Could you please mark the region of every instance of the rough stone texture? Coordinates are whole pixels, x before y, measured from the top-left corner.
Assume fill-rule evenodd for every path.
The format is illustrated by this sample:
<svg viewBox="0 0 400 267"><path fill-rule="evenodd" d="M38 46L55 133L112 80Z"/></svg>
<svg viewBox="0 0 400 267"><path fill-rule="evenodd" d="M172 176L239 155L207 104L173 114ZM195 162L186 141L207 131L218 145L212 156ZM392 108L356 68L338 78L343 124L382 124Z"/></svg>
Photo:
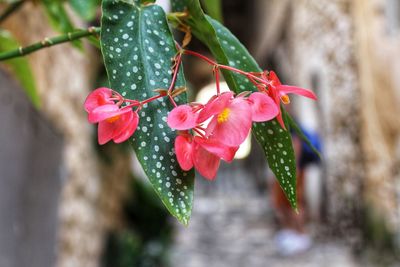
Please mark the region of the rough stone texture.
<svg viewBox="0 0 400 267"><path fill-rule="evenodd" d="M400 188L398 184L399 170L399 147L400 127L398 106L400 82L397 74L400 68L397 58L400 52L399 45L399 14L394 14L396 8L395 1L376 0L372 1L359 1L339 0L329 1L311 0L289 1L269 0L264 2L263 17L265 26L259 29L261 38L257 52L259 59L270 58L277 65L284 82L311 88L318 94L319 100L316 105L305 99L296 99L295 106L300 121L307 127L321 130L324 142L324 160L326 176L326 209L329 223L347 238L360 236L358 230L362 225L360 214L365 207L369 211L394 233L400 233L399 222L399 203L398 199Z"/></svg>
<svg viewBox="0 0 400 267"><path fill-rule="evenodd" d="M266 195L255 194L255 177L250 173L241 173L232 177L230 171L224 170L218 177L217 182L209 188L209 183L201 180L196 183L196 196L194 212L188 227L177 225L177 234L171 257L171 266L178 267L202 267L206 266L219 267L240 267L244 266L259 267L271 266L282 267L317 267L321 266L334 267L338 266L345 267L353 267L364 266L352 256L350 248L341 241L333 239L328 241L317 239L310 250L302 254L290 257L282 257L274 244L275 227L273 221L273 212L270 207ZM226 183L237 185L228 189L222 185Z"/></svg>
<svg viewBox="0 0 400 267"><path fill-rule="evenodd" d="M356 56L359 63L359 72L362 91L361 95L362 111L362 142L366 164L366 175L364 191L365 200L372 209L372 215L381 220L390 231L400 235L400 204L398 200L400 193L400 186L399 182L400 174L400 120L398 115L400 111L400 82L399 78L400 62L396 59L400 58L400 7L398 1L390 1L376 0L367 2L358 0L354 2L353 14L355 19L356 31L355 37L357 50ZM391 12L395 12L394 22L391 21Z"/></svg>
<svg viewBox="0 0 400 267"><path fill-rule="evenodd" d="M365 174L363 155L360 139L361 127L361 116L360 87L358 79L357 66L354 55L354 27L351 15L351 1L303 1L298 5L292 7L293 15L291 29L288 35L289 50L292 50L290 75L296 83L316 90L319 97L320 123L324 140L324 158L326 162L326 184L328 200L327 213L331 225L336 226L336 230L346 234L350 238L357 238L360 222L358 217L361 209L362 181Z"/></svg>
<svg viewBox="0 0 400 267"><path fill-rule="evenodd" d="M129 157L114 153L113 157L118 161L117 165L113 160L110 164L101 163L101 170L98 161L98 154L94 146L94 127L87 123L86 114L82 105L87 95L93 87L93 80L98 64L98 56L88 45L84 54L69 44L65 44L42 50L28 57L34 73L42 102L42 107L41 111L61 134L65 141L63 153L65 172L59 209L59 227L57 253L57 267L63 267L78 266L93 267L98 265L103 246L103 238L106 230L117 225L119 211L129 168L120 168L124 164L128 165ZM5 25L20 41L24 45L30 44L51 36L58 35L50 27L40 5L26 3L23 8L7 21Z"/></svg>
<svg viewBox="0 0 400 267"><path fill-rule="evenodd" d="M12 78L5 75L3 71L0 71L0 123L2 127L0 135L0 266L7 267L29 266L34 267L53 267L56 260L56 247L58 220L58 209L63 169L62 162L62 138L51 126L49 122L43 119L33 107L23 92Z"/></svg>

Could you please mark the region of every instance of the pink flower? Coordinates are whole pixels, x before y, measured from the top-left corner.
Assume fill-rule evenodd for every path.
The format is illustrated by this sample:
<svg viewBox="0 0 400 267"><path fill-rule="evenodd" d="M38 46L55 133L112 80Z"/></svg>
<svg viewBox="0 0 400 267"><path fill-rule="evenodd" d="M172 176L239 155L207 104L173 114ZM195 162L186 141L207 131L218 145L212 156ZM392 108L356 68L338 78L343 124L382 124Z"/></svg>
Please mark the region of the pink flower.
<svg viewBox="0 0 400 267"><path fill-rule="evenodd" d="M226 146L222 144L216 140L211 138L207 139L202 137L196 136L194 138L194 142L209 152L217 156L227 162L232 162L237 151L239 147L240 146L232 147Z"/></svg>
<svg viewBox="0 0 400 267"><path fill-rule="evenodd" d="M192 137L188 134L186 135L179 135L176 137L174 147L175 147L175 151L179 165L183 170L187 171L193 168L194 165L193 160L193 151L194 149L192 141Z"/></svg>
<svg viewBox="0 0 400 267"><path fill-rule="evenodd" d="M284 104L289 104L290 100L287 94L291 93L304 96L309 98L315 100L317 99L316 95L310 90L294 86L282 85L279 79L274 71L270 71L267 78L265 77L269 83L268 88L268 92L269 96L273 99L276 105L279 110L279 115L278 113L277 119L281 126L281 127L285 129L285 126L282 117L280 105L281 100Z"/></svg>
<svg viewBox="0 0 400 267"><path fill-rule="evenodd" d="M213 96L203 108L200 113L197 122L200 123L204 122L212 116L217 114L221 112L231 100L232 99L234 95L233 93L229 91L230 92L225 92L218 96Z"/></svg>
<svg viewBox="0 0 400 267"><path fill-rule="evenodd" d="M186 135L178 135L175 141L175 149L178 162L182 169L187 171L194 167L199 173L207 179L212 180L215 178L218 169L220 164L220 158L217 156L209 152L200 145L196 141L193 137L188 134Z"/></svg>
<svg viewBox="0 0 400 267"><path fill-rule="evenodd" d="M104 144L111 140L112 140L116 143L120 143L125 141L131 136L132 136L138 125L139 118L136 112L135 112L130 108L120 108L115 104L107 104L96 108L89 113L88 119L90 123L99 123L98 128L98 141L100 145Z"/></svg>
<svg viewBox="0 0 400 267"><path fill-rule="evenodd" d="M177 136L175 142L175 149L178 162L182 169L187 171L194 167L199 173L207 179L212 180L214 179L218 170L220 163L220 158L228 162L232 161L238 147L228 147L219 143L214 140L196 136L194 137L186 132Z"/></svg>
<svg viewBox="0 0 400 267"><path fill-rule="evenodd" d="M204 119L213 116L207 127L206 132L207 136L212 136L212 138L225 145L231 147L239 146L246 138L251 128L252 122L252 110L249 103L245 98L240 96L235 98L232 97L233 93L230 92L222 94L207 104L198 117Z"/></svg>
<svg viewBox="0 0 400 267"><path fill-rule="evenodd" d="M214 180L215 178L220 165L220 158L206 150L204 147L199 144L195 142L194 141L193 162L196 170L203 176L207 179L210 180Z"/></svg>
<svg viewBox="0 0 400 267"><path fill-rule="evenodd" d="M201 175L210 180L214 179L220 164L221 159L228 162L232 161L239 147L250 132L252 121L264 121L272 119L278 114L278 110L274 102L268 95L260 93L254 93L248 99L244 96L249 93L240 94L235 98L233 92L227 92L211 98L206 105L195 104L183 105L174 108L168 116L167 123L172 128L185 131L179 134L175 141L175 149L178 162L183 170L189 170L194 167ZM208 126L203 126L203 122L210 120ZM191 129L196 136L192 136L189 132Z"/></svg>
<svg viewBox="0 0 400 267"><path fill-rule="evenodd" d="M94 109L100 106L107 104L114 104L114 100L111 100L113 92L114 91L108 88L103 87L95 90L89 94L85 101L84 106L84 107L87 112L91 112Z"/></svg>
<svg viewBox="0 0 400 267"><path fill-rule="evenodd" d="M120 108L119 105L115 104L112 97L113 91L107 88L100 88L93 91L87 98L84 104L85 109L88 113L88 121L91 123L98 123L98 141L100 145L104 144L112 140L116 143L120 143L126 141L131 136L132 136L138 125L139 118L136 112L135 112L129 107Z"/></svg>
<svg viewBox="0 0 400 267"><path fill-rule="evenodd" d="M250 95L248 99L250 102L252 110L252 120L256 122L262 122L270 120L274 118L279 114L279 110L272 98L265 94L259 92L255 92Z"/></svg>
<svg viewBox="0 0 400 267"><path fill-rule="evenodd" d="M171 128L179 130L187 130L192 129L198 133L205 130L203 137L210 138L228 147L237 147L244 141L250 131L252 120L252 108L249 101L243 96L239 96L235 98L233 92L225 92L218 96L212 97L205 106L201 105L181 105L173 109L168 116L167 123ZM254 111L261 112L267 109L261 110L263 104L267 105L269 102L265 104L267 96L263 97L254 97L256 104ZM259 119L261 117L268 119L271 115L269 110L266 116L255 113L255 117ZM202 123L209 119L211 119L206 129L203 128Z"/></svg>
<svg viewBox="0 0 400 267"><path fill-rule="evenodd" d="M186 130L194 128L197 124L198 113L195 113L193 108L191 106L187 105L180 105L172 110L168 116L167 123L171 128L179 130Z"/></svg>

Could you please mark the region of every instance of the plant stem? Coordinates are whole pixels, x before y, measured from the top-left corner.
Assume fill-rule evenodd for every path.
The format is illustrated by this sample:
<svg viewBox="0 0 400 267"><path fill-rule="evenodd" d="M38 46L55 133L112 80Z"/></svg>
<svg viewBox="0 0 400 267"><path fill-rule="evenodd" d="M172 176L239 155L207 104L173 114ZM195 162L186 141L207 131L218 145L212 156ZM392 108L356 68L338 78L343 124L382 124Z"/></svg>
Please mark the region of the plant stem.
<svg viewBox="0 0 400 267"><path fill-rule="evenodd" d="M195 56L202 59L203 60L207 62L211 65L216 66L214 65L218 65L218 63L206 57L199 53L189 50L185 50L187 49L183 50L183 53L189 55Z"/></svg>
<svg viewBox="0 0 400 267"><path fill-rule="evenodd" d="M252 74L230 66L219 64L216 62L204 56L199 53L189 50L183 50L184 55L185 54L194 56L199 58L205 61L211 65L218 68L227 70L238 73L242 75L247 77L248 79L252 78L253 80L263 84L267 84L267 82L263 79L256 76Z"/></svg>
<svg viewBox="0 0 400 267"><path fill-rule="evenodd" d="M79 30L62 35L51 38L46 38L41 41L26 47L20 47L17 49L0 53L0 61L2 61L10 59L27 55L41 49L52 46L76 40L82 38L98 34L100 31L100 27L90 27L84 30Z"/></svg>
<svg viewBox="0 0 400 267"><path fill-rule="evenodd" d="M177 77L181 63L182 58L182 54L180 53L179 52L175 59L176 61L174 65L174 70L172 80L169 88L168 89L168 96L172 104L173 104L175 108L177 105L173 98L171 94L173 89L174 89Z"/></svg>
<svg viewBox="0 0 400 267"><path fill-rule="evenodd" d="M143 105L153 101L160 98L166 96L164 95L159 94L159 95L154 96L144 100L140 102L140 105Z"/></svg>
<svg viewBox="0 0 400 267"><path fill-rule="evenodd" d="M220 95L220 84L219 73L219 69L216 65L214 68L214 72L216 83L217 96L218 95Z"/></svg>
<svg viewBox="0 0 400 267"><path fill-rule="evenodd" d="M2 14L0 14L0 23L4 21L7 18L13 13L19 9L25 3L26 2L22 0L10 4Z"/></svg>

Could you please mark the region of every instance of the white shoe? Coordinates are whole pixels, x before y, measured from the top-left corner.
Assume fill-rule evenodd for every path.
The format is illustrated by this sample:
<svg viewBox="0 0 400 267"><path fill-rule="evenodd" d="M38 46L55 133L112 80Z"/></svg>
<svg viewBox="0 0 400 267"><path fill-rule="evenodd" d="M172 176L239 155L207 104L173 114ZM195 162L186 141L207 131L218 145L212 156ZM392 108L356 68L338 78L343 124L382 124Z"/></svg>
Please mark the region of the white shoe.
<svg viewBox="0 0 400 267"><path fill-rule="evenodd" d="M303 233L299 233L293 230L280 230L275 236L275 243L278 249L280 254L284 256L289 256L298 254L308 250L312 246L312 241L309 235Z"/></svg>

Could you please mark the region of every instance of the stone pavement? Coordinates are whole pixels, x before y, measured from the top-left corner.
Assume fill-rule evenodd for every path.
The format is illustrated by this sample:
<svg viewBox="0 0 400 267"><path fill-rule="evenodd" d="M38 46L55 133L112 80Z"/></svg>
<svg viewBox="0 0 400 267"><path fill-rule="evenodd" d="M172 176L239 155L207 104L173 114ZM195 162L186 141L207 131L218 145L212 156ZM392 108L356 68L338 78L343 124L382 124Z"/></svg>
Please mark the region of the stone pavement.
<svg viewBox="0 0 400 267"><path fill-rule="evenodd" d="M289 257L280 256L275 246L273 238L275 233L272 212L269 206L267 197L256 193L248 184L244 186L245 190L231 188L227 190L221 187L227 179L223 176L214 189L206 190L209 183L197 180L195 203L192 219L188 227L177 224L176 231L175 244L171 250L171 266L176 267L272 267L351 267L366 266L359 263L352 255L350 249L338 241L327 240L315 240L311 249L303 254ZM231 172L229 178L233 183L238 181Z"/></svg>

